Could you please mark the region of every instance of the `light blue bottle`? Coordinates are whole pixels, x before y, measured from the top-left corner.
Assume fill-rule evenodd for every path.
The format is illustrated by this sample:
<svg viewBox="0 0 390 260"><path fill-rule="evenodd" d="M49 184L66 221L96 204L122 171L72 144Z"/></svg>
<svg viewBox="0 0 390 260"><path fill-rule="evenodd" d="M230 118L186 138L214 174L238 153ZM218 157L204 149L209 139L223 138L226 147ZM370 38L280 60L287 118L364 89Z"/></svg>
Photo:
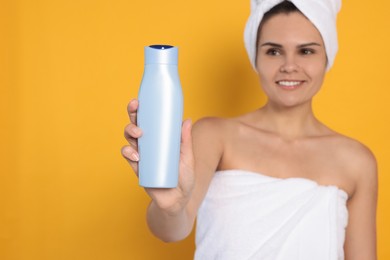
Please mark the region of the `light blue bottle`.
<svg viewBox="0 0 390 260"><path fill-rule="evenodd" d="M142 137L138 141L138 149L140 157L139 164L139 184L144 187L165 188L171 188L176 187L178 183L181 133L181 129L183 110L183 96L178 71L178 48L168 45L153 45L145 47L145 65L143 77L138 95L139 101L139 105L137 117L137 125L142 129L143 133Z"/></svg>

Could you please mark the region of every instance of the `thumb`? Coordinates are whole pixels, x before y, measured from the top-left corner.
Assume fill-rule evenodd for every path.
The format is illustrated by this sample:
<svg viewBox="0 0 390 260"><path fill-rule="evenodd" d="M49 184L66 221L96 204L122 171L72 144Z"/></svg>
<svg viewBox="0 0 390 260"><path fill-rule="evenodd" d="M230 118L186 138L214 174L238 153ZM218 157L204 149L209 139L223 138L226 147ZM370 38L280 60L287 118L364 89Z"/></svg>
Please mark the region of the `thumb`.
<svg viewBox="0 0 390 260"><path fill-rule="evenodd" d="M191 146L192 148L192 136L191 131L192 127L192 123L191 119L186 119L182 124L182 125L181 144L185 146Z"/></svg>
<svg viewBox="0 0 390 260"><path fill-rule="evenodd" d="M191 160L192 156L192 135L191 131L192 127L192 123L191 119L188 119L184 121L182 125L181 144L181 156L183 156L183 158L186 164L189 163L191 162L186 160Z"/></svg>

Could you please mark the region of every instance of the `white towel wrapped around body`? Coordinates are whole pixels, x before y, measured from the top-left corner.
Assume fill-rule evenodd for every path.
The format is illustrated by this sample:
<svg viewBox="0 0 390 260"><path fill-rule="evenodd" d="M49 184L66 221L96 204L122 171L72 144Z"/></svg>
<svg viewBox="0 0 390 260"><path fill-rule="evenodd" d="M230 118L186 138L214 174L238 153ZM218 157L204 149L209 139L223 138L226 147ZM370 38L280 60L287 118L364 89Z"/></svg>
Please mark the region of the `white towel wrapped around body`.
<svg viewBox="0 0 390 260"><path fill-rule="evenodd" d="M212 181L206 196L199 209L197 219L195 260L217 259L226 260L244 260L249 259L272 260L329 260L344 259L343 247L348 217L346 202L348 197L346 192L334 186L324 186L308 179L296 178L280 179L248 171L238 170L217 171Z"/></svg>
<svg viewBox="0 0 390 260"><path fill-rule="evenodd" d="M333 64L338 48L336 21L337 14L341 7L341 0L288 0L291 2L313 23L320 33L323 39L328 61L327 66L327 70L329 70ZM251 64L256 71L256 51L257 47L256 44L258 28L265 13L267 12L276 5L284 1L285 0L251 0L251 13L246 24L244 35L244 42Z"/></svg>

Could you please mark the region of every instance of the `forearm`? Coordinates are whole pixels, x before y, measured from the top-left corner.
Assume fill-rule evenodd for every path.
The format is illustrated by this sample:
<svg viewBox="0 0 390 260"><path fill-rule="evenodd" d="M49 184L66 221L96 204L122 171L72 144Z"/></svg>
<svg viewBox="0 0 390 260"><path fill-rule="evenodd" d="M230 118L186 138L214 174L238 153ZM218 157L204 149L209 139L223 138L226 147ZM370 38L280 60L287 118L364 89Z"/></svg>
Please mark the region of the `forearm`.
<svg viewBox="0 0 390 260"><path fill-rule="evenodd" d="M165 242L173 242L181 240L187 237L191 232L194 223L194 219L190 217L186 209L185 208L177 212L167 212L161 209L152 201L149 205L147 212L147 222L150 229L153 234L157 237Z"/></svg>

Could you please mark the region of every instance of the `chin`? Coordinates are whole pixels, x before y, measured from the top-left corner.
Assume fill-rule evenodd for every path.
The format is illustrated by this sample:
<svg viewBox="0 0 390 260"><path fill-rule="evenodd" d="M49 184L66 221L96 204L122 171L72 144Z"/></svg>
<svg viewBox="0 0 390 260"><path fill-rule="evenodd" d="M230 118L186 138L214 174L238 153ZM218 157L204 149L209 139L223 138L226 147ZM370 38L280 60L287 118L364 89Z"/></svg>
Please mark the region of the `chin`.
<svg viewBox="0 0 390 260"><path fill-rule="evenodd" d="M311 106L312 100L299 100L291 98L289 99L281 99L277 101L275 101L269 100L268 102L271 106L276 107L280 109L290 109L294 108L307 106Z"/></svg>

